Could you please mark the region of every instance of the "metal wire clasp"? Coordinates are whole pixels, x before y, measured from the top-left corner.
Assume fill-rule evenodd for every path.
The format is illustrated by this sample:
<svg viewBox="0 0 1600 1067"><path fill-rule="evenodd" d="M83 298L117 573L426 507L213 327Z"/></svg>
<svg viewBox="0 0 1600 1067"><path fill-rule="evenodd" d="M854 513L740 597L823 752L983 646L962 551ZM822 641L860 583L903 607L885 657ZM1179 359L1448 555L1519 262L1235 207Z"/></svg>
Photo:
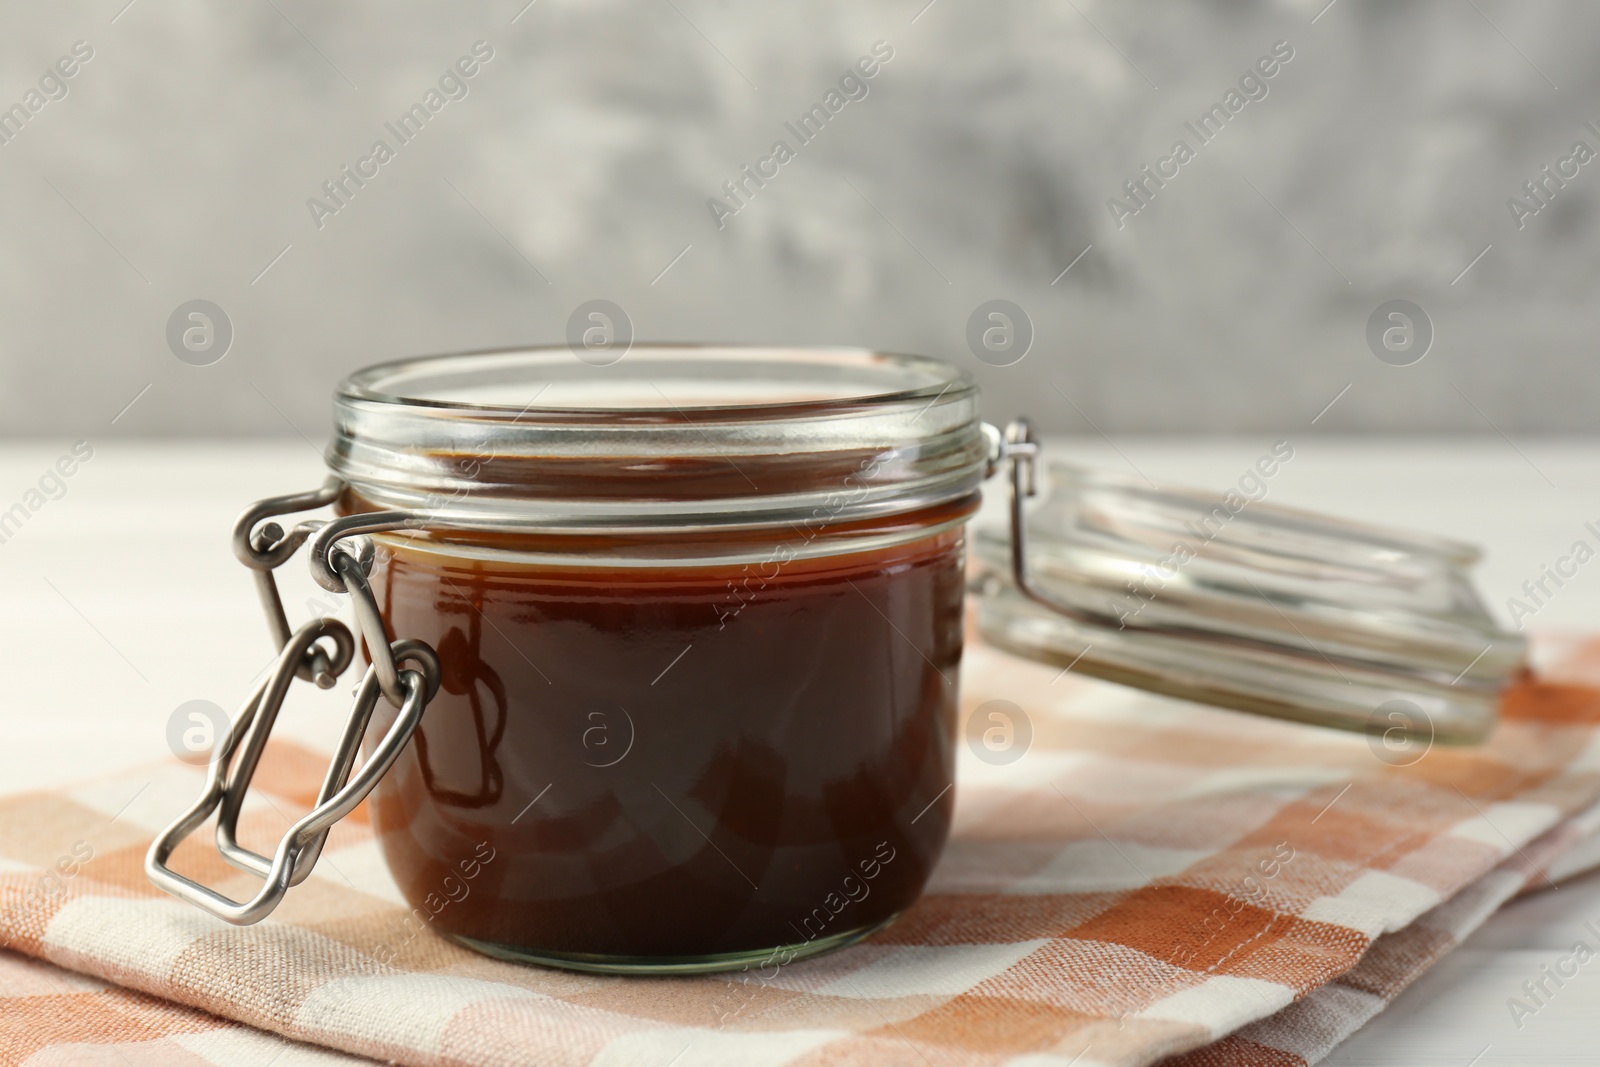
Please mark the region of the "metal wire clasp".
<svg viewBox="0 0 1600 1067"><path fill-rule="evenodd" d="M376 555L370 541L359 534L411 525L416 519L408 513L390 512L351 516L329 522L303 521L287 532L270 518L332 504L344 487L333 478L317 491L265 499L244 510L234 527L234 553L256 573L258 593L280 653L272 670L248 697L210 766L202 796L154 841L145 859L146 874L155 885L233 924L250 925L269 915L289 889L309 876L333 824L355 808L399 756L440 684L439 661L433 649L420 640L390 640L367 578ZM313 809L291 826L270 858L243 847L237 841L237 821L265 745L292 682L298 678L327 689L354 659L355 638L343 623L332 617L315 618L291 633L272 572L309 539L312 573L331 592L349 592L370 664L356 691L352 710ZM226 863L264 879L259 891L248 900L236 901L173 871L168 864L173 851L216 811L216 846ZM351 773L379 695L398 709L397 717L359 769Z"/></svg>
<svg viewBox="0 0 1600 1067"><path fill-rule="evenodd" d="M1038 466L1041 456L1041 449L1030 423L1025 418L1011 420L1002 435L986 425L991 441L991 471L1009 464L1009 492L1011 572L1016 589L1027 597L1074 621L1111 630L1124 629L1124 622L1113 614L1090 611L1050 594L1034 581L1031 567L1025 501L1038 493Z"/></svg>

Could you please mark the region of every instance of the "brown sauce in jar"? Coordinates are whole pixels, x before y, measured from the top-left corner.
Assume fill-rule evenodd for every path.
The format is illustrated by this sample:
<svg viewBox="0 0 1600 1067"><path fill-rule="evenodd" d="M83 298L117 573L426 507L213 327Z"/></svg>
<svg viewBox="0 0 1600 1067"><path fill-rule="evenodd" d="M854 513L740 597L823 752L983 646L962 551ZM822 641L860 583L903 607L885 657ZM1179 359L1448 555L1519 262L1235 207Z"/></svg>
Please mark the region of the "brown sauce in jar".
<svg viewBox="0 0 1600 1067"><path fill-rule="evenodd" d="M917 898L948 834L953 798L964 542L960 524L895 547L754 567L560 567L473 556L438 542L418 548L390 540L372 578L391 633L424 639L441 655L443 682L411 742L373 795L374 820L388 864L408 900L440 931L524 955L582 962L598 957L669 962L811 944L885 923ZM964 520L973 500L940 509ZM513 548L502 535L478 544Z"/></svg>

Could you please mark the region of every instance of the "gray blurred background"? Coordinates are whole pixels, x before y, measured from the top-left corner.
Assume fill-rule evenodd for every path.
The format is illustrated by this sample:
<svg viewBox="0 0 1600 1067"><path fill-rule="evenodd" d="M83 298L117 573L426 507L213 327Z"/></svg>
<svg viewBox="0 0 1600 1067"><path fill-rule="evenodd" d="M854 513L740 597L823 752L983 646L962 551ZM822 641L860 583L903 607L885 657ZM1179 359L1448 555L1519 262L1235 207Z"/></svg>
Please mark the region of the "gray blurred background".
<svg viewBox="0 0 1600 1067"><path fill-rule="evenodd" d="M1588 432L1600 377L1593 350L1599 160L1582 167L1519 225L1507 202L1581 141L1600 151L1599 4L1575 0L1205 0L1157 5L1101 0L840 0L784 5L695 0L523 0L481 4L314 3L309 0L98 0L9 6L0 15L0 107L22 106L0 147L0 424L8 435L326 435L330 389L351 368L408 354L563 340L573 308L598 297L622 306L640 338L860 344L958 359L979 375L992 419L1026 410L1048 430L1120 432L1352 431L1528 434ZM1013 366L988 366L968 347L968 317L989 299L1011 300L1032 320L1032 349ZM1395 298L1419 304L1436 334L1425 359L1406 367L1379 360L1366 338L1372 312ZM233 326L231 348L211 366L182 362L168 346L168 317L195 298L215 302ZM881 40L894 54L809 145L786 130ZM1281 40L1294 54L1208 145L1187 130ZM494 52L407 144L387 129L480 40ZM781 138L798 153L720 229L706 201ZM1106 203L1182 138L1196 157L1121 226ZM337 213L315 220L307 202L384 139L396 152ZM94 53L68 79L50 75L80 40Z"/></svg>

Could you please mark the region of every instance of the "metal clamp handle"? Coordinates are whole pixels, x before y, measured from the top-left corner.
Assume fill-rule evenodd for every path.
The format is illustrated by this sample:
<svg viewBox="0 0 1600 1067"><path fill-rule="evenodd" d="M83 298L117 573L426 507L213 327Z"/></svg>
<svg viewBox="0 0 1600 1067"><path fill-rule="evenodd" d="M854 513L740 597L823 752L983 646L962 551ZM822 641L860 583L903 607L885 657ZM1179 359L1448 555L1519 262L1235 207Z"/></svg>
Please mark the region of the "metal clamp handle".
<svg viewBox="0 0 1600 1067"><path fill-rule="evenodd" d="M1009 494L1011 569L1014 585L1025 596L1077 622L1106 629L1121 630L1126 625L1113 615L1092 612L1058 598L1038 586L1033 579L1029 555L1029 540L1024 501L1038 493L1037 465L1041 455L1041 447L1028 420L1019 418L1011 421L1002 435L995 437L995 466L1010 464Z"/></svg>
<svg viewBox="0 0 1600 1067"><path fill-rule="evenodd" d="M401 516L390 524L349 522L373 516L353 516L330 523L303 521L287 533L266 518L332 503L343 487L332 479L318 491L262 500L242 513L234 529L235 554L256 572L263 606L281 649L274 669L249 695L211 764L201 797L154 841L145 858L145 874L156 886L235 925L258 923L278 905L289 888L306 880L318 858L333 824L358 806L397 759L440 685L440 662L431 647L419 640L390 641L367 577L376 554L366 537L345 545L340 540L362 532L404 526L412 516ZM290 685L298 677L329 687L354 659L355 639L346 625L331 617L314 618L290 634L272 572L302 543L316 536L312 567L336 576L341 592L349 591L371 663L358 687L340 740L313 809L291 826L269 858L238 844L237 825L251 781ZM216 811L216 845L224 861L265 880L249 900L234 900L173 871L169 864L172 853ZM394 721L360 767L353 768L380 693L399 710Z"/></svg>

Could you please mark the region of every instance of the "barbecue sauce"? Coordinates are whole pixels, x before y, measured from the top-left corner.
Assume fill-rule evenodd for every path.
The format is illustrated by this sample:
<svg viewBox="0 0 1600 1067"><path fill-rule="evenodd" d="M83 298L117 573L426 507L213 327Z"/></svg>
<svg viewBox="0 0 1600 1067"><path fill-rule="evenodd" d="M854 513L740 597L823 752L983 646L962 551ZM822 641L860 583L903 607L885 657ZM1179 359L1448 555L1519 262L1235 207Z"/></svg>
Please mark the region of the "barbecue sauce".
<svg viewBox="0 0 1600 1067"><path fill-rule="evenodd" d="M548 962L678 964L781 948L799 949L874 928L906 908L919 894L947 837L952 809L964 546L961 526L890 548L751 566L577 567L523 563L502 551L486 554L387 540L372 578L392 636L421 637L439 652L443 682L412 740L373 794L374 822L388 864L415 913L438 930L497 951ZM503 550L514 543L496 536L476 542Z"/></svg>

